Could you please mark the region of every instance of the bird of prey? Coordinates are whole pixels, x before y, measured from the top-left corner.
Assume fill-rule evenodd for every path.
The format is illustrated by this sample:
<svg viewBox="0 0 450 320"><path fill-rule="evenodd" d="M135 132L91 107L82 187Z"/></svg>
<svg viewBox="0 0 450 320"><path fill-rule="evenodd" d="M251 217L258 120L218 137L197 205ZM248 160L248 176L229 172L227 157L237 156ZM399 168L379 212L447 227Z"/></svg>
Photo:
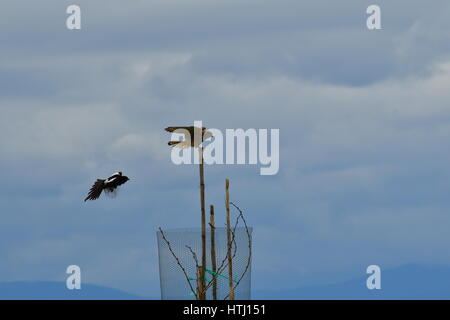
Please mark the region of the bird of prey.
<svg viewBox="0 0 450 320"><path fill-rule="evenodd" d="M94 200L98 199L103 191L106 193L113 193L121 185L127 182L130 179L126 176L122 175L122 172L117 172L113 174L113 175L106 179L98 179L91 188L87 196L84 201L90 200Z"/></svg>
<svg viewBox="0 0 450 320"><path fill-rule="evenodd" d="M204 127L200 128L201 127L187 126L180 126L178 127L168 127L164 129L167 131L173 133L178 133L184 135L184 140L180 141L169 141L168 144L170 146L174 146L180 148L184 148L197 147L204 141L212 137L212 133Z"/></svg>

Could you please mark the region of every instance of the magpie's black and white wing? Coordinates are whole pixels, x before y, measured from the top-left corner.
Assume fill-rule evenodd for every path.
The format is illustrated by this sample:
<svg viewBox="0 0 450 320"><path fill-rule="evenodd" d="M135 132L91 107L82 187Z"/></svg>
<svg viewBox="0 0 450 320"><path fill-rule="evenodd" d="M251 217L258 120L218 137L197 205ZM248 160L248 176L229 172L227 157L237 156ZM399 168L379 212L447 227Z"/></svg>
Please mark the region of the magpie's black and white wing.
<svg viewBox="0 0 450 320"><path fill-rule="evenodd" d="M103 190L105 180L99 179L97 179L97 180L91 188L87 196L84 201L86 202L88 200L95 200L99 198Z"/></svg>
<svg viewBox="0 0 450 320"><path fill-rule="evenodd" d="M117 194L117 189L119 185L118 186L119 179L119 175L117 174L113 174L112 176L105 180L104 184L104 188L105 194L106 195L112 198L115 198Z"/></svg>
<svg viewBox="0 0 450 320"><path fill-rule="evenodd" d="M105 180L103 189L106 191L104 192L110 195L110 196L115 197L117 192L117 188L129 180L127 176L123 176L121 172L119 172L112 175L112 176Z"/></svg>

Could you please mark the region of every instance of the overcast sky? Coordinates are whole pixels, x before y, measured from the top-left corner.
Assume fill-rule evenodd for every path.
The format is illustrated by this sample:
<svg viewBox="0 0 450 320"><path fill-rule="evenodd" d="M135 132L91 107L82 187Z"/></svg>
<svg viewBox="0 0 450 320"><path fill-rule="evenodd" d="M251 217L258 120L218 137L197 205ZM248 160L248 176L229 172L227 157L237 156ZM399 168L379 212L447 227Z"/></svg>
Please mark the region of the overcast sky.
<svg viewBox="0 0 450 320"><path fill-rule="evenodd" d="M366 9L373 1L349 0L336 1L174 0L122 2L117 0L75 1L82 8L82 30L69 32L66 27L66 7L75 2L3 0L0 5L0 154L0 281L23 280L65 280L67 265L80 265L84 282L104 285L151 297L160 296L156 240L156 228L196 227L199 221L198 170L193 166L176 166L170 161L169 136L163 129L171 125L191 125L195 119L212 128L280 128L280 170L276 176L259 176L259 166L207 166L206 171L207 204L216 204L218 214L224 213L224 178L231 178L231 198L244 210L254 231L253 288L279 290L360 277L371 263L386 268L415 263L450 265L449 246L450 138L450 3L446 0L375 1L382 9L382 30L369 31L366 26ZM119 170L131 177L116 199L103 198L93 203L82 202L92 182Z"/></svg>

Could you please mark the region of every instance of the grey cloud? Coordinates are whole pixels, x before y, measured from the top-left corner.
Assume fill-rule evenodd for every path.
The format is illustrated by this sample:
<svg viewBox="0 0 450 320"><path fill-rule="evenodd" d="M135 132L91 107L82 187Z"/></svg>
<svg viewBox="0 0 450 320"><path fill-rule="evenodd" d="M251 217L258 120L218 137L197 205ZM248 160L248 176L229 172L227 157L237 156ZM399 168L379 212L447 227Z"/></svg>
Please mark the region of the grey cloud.
<svg viewBox="0 0 450 320"><path fill-rule="evenodd" d="M155 228L195 226L198 213L197 167L171 165L164 126L203 120L206 126L218 128L281 128L281 173L274 177L259 177L257 167L218 166L206 168L207 200L223 213L223 178L232 178L232 197L248 214L248 220L255 228L255 266L253 274L257 286L274 285L286 287L347 276L372 258L389 266L413 261L450 263L440 253L447 238L445 232L450 153L445 148L450 136L448 103L450 75L446 28L449 6L437 0L434 7L419 1L379 3L384 7L384 31L369 34L364 28L364 3L349 1L336 8L334 2L271 2L263 5L257 1L209 4L177 1L141 2L122 10L118 2L79 3L85 7L86 27L79 35L54 26L64 20L64 10L44 0L34 15L27 11L15 22L2 20L2 42L0 82L5 85L0 91L0 161L3 183L0 188L2 214L0 254L8 258L0 266L2 280L62 280L65 265L80 260L90 281L149 295L157 295ZM93 180L120 168L132 178L115 200L83 205L82 199ZM9 1L5 10L12 16L22 10ZM42 24L37 30L21 25L26 20L29 27L41 20ZM280 269L289 271L279 279Z"/></svg>

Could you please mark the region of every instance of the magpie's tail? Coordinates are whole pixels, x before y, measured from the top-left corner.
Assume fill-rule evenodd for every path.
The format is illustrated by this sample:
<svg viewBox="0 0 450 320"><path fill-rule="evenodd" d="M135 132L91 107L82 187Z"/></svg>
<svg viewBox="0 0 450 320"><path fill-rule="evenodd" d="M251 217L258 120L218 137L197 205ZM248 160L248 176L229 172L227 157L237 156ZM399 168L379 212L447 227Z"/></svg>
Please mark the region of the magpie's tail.
<svg viewBox="0 0 450 320"><path fill-rule="evenodd" d="M87 196L84 201L86 202L88 200L95 200L99 198L103 190L104 182L106 180L98 179L97 180L91 188Z"/></svg>
<svg viewBox="0 0 450 320"><path fill-rule="evenodd" d="M173 146L178 144L182 141L169 141L168 144L169 146Z"/></svg>

